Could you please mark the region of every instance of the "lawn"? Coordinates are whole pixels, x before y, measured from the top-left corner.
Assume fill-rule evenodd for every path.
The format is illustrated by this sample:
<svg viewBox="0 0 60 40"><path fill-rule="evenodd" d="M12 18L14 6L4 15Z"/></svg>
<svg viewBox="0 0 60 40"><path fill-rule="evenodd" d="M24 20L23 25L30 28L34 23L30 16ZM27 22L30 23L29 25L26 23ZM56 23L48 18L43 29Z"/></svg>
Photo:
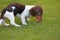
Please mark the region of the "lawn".
<svg viewBox="0 0 60 40"><path fill-rule="evenodd" d="M12 25L8 27L3 27L5 26L0 25L0 40L60 40L60 0L0 0L0 13L2 11L4 7L5 7L9 4L13 2L22 3L20 4L34 5L38 5L42 6L43 10L43 21L42 21L39 23L37 23L34 17L29 18L32 20L28 21L27 20L28 24L27 26L23 26L20 28L16 28L18 27L12 26ZM19 20L16 16L16 20L15 20L17 24L21 24L21 20ZM9 20L7 20L7 23L9 23Z"/></svg>

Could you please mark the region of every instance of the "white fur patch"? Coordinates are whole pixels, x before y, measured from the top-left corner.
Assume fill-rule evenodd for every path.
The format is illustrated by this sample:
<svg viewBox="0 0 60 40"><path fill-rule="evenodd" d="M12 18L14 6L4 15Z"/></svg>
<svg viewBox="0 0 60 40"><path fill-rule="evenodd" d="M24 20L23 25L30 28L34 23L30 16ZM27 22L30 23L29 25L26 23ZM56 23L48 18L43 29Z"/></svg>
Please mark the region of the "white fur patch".
<svg viewBox="0 0 60 40"><path fill-rule="evenodd" d="M0 25L3 24L3 19L0 19Z"/></svg>
<svg viewBox="0 0 60 40"><path fill-rule="evenodd" d="M26 4L25 9L22 13L21 15L25 16L29 16L29 10L33 7L35 6L31 6L27 5Z"/></svg>
<svg viewBox="0 0 60 40"><path fill-rule="evenodd" d="M15 6L10 7L14 10L15 8Z"/></svg>

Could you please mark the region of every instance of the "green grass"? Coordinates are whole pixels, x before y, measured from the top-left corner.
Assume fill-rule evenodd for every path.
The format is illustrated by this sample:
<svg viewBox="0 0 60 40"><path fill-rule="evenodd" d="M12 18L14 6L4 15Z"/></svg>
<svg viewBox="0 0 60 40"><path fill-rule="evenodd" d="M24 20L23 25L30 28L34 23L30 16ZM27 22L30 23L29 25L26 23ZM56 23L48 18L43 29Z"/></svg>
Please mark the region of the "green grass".
<svg viewBox="0 0 60 40"><path fill-rule="evenodd" d="M29 21L27 26L23 26L20 28L15 27L11 25L12 26L6 27L5 27L1 25L0 28L0 40L60 40L60 0L0 0L0 13L2 11L4 7L5 7L9 4L13 2L17 2L22 4L26 4L29 5L27 4L32 5L34 4L42 6L43 10L43 21L39 23L36 22L35 18L31 17L31 21ZM21 24L21 21L17 18L16 17L16 22L17 24ZM8 21L7 20L7 22L8 22Z"/></svg>

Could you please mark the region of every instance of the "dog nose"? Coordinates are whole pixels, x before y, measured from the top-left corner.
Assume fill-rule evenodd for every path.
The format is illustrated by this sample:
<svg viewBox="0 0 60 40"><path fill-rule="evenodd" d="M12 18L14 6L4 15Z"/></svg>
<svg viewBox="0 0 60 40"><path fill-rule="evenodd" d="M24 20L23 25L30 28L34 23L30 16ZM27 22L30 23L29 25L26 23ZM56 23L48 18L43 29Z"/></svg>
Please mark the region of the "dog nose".
<svg viewBox="0 0 60 40"><path fill-rule="evenodd" d="M41 16L36 16L36 21L39 22L43 19L42 18Z"/></svg>

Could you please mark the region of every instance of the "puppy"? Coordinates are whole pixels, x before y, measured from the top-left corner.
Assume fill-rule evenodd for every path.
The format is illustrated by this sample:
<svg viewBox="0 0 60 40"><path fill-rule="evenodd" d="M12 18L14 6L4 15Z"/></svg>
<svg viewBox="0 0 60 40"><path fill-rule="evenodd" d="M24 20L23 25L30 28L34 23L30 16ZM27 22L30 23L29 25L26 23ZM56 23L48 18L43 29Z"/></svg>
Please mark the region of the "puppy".
<svg viewBox="0 0 60 40"><path fill-rule="evenodd" d="M26 20L26 19L30 20L29 19L30 14L31 16L36 17L38 23L39 22L42 20L42 15L43 11L41 7L37 5L30 6L28 5L24 5L17 3L13 3L7 6L7 7L2 10L0 20L0 26L1 24L6 26L10 25L6 23L4 19L4 18L8 18L10 20L10 24L15 26L18 27L22 26L15 23L15 19L14 16L16 16L20 18L21 18L22 23L23 25L27 25Z"/></svg>

